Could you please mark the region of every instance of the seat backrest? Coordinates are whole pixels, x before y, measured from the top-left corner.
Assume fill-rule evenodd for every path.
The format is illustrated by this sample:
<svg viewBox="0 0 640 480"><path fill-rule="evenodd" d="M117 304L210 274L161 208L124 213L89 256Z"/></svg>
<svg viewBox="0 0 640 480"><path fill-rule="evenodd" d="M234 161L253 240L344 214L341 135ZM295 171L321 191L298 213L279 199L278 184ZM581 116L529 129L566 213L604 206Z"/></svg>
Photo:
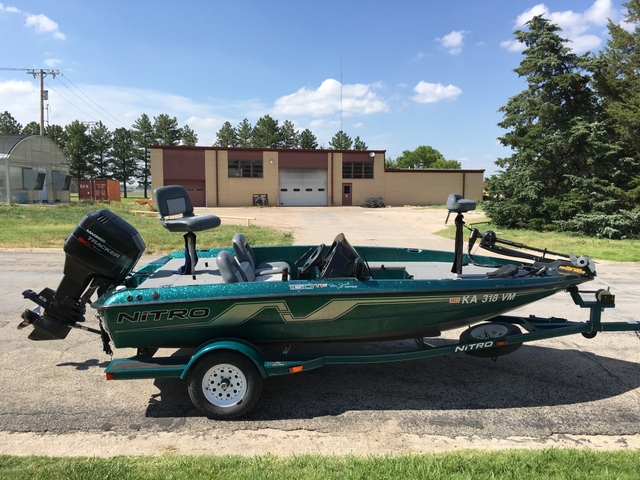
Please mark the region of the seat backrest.
<svg viewBox="0 0 640 480"><path fill-rule="evenodd" d="M248 262L255 270L256 262L255 255L250 245L242 233L236 233L232 239L232 244L235 254L237 258L239 263Z"/></svg>
<svg viewBox="0 0 640 480"><path fill-rule="evenodd" d="M232 254L229 251L223 250L218 253L216 259L217 267L221 274L224 283L233 283L246 282L247 279L243 271Z"/></svg>
<svg viewBox="0 0 640 480"><path fill-rule="evenodd" d="M193 216L194 214L194 210L187 191L182 185L170 185L157 188L154 193L155 195L157 208L161 218L174 215Z"/></svg>

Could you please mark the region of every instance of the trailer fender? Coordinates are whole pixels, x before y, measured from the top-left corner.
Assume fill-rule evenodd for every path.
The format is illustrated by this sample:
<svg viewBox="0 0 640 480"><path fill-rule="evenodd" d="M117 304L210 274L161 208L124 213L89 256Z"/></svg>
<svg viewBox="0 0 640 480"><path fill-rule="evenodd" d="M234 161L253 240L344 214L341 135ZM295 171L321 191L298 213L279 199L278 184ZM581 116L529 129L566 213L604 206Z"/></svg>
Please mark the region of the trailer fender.
<svg viewBox="0 0 640 480"><path fill-rule="evenodd" d="M254 362L263 378L267 378L267 373L264 366L265 360L264 354L256 347L252 344L240 339L228 338L217 339L205 344L200 347L191 358L180 376L181 380L186 378L192 366L201 358L211 352L219 350L228 350L235 351L244 355Z"/></svg>

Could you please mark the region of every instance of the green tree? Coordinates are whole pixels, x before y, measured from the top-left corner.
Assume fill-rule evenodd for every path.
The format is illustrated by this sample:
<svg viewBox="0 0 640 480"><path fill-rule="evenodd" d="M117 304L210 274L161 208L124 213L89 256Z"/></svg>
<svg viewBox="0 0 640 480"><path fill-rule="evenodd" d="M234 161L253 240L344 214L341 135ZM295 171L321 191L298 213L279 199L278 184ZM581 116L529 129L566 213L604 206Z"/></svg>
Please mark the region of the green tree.
<svg viewBox="0 0 640 480"><path fill-rule="evenodd" d="M65 154L70 164L70 172L73 178L77 179L90 178L94 178L95 172L91 160L92 152L91 139L87 131L87 126L76 120L65 127L65 135L66 139L65 146Z"/></svg>
<svg viewBox="0 0 640 480"><path fill-rule="evenodd" d="M64 151L66 147L66 133L63 127L56 124L52 124L47 126L45 130L45 136L53 141L57 144L60 149Z"/></svg>
<svg viewBox="0 0 640 480"><path fill-rule="evenodd" d="M293 122L285 120L282 125L280 129L281 141L281 148L292 149L299 148L300 144L300 136L296 131Z"/></svg>
<svg viewBox="0 0 640 480"><path fill-rule="evenodd" d="M234 147L238 146L238 140L236 132L229 121L226 121L216 135L216 141L214 146L223 147Z"/></svg>
<svg viewBox="0 0 640 480"><path fill-rule="evenodd" d="M0 113L0 134L8 134L17 135L21 133L22 129L22 125L16 121L12 115L7 111L2 112L4 113Z"/></svg>
<svg viewBox="0 0 640 480"><path fill-rule="evenodd" d="M236 129L237 141L237 147L249 147L253 146L253 128L250 122L245 118L240 123Z"/></svg>
<svg viewBox="0 0 640 480"><path fill-rule="evenodd" d="M300 137L300 148L305 149L317 149L318 145L317 138L309 129L306 129L301 132Z"/></svg>
<svg viewBox="0 0 640 480"><path fill-rule="evenodd" d="M353 149L356 150L367 150L368 148L365 142L361 140L359 136L356 136L354 140Z"/></svg>
<svg viewBox="0 0 640 480"><path fill-rule="evenodd" d="M334 136L329 143L331 148L337 150L348 150L352 148L353 142L351 138L344 131L340 130Z"/></svg>
<svg viewBox="0 0 640 480"><path fill-rule="evenodd" d="M38 122L32 121L25 125L21 132L22 135L39 135L40 133L40 125Z"/></svg>
<svg viewBox="0 0 640 480"><path fill-rule="evenodd" d="M180 129L180 138L184 140L188 146L196 146L198 138L194 130L190 128L188 124L184 124L186 125Z"/></svg>
<svg viewBox="0 0 640 480"><path fill-rule="evenodd" d="M111 163L109 155L109 151L111 147L112 134L106 126L101 122L100 120L90 132L92 155L93 153L93 165L98 178L109 178Z"/></svg>
<svg viewBox="0 0 640 480"><path fill-rule="evenodd" d="M634 30L630 33L618 24L609 21L610 38L605 48L600 52L598 67L595 76L597 89L606 114L613 125L617 136L623 147L624 153L621 157L615 176L616 185L623 189L628 203L632 205L640 203L640 134L640 63L640 0L632 0L623 4L627 9L625 20L630 24L635 24Z"/></svg>
<svg viewBox="0 0 640 480"><path fill-rule="evenodd" d="M147 114L143 113L140 118L136 120L132 126L131 132L137 152L137 157L140 164L138 180L144 189L144 198L148 198L148 190L151 185L150 156L150 146L157 143L155 136L155 130Z"/></svg>
<svg viewBox="0 0 640 480"><path fill-rule="evenodd" d="M454 160L450 160L438 159L433 162L429 168L434 169L461 169L461 162Z"/></svg>
<svg viewBox="0 0 640 480"><path fill-rule="evenodd" d="M432 165L438 161L445 161L445 159L439 151L430 146L423 145L418 147L412 151L406 150L395 160L396 168L416 168L420 169L433 168Z"/></svg>
<svg viewBox="0 0 640 480"><path fill-rule="evenodd" d="M127 198L127 186L131 180L135 178L139 175L137 162L138 156L133 137L132 132L125 128L117 128L113 133L113 139L110 154L113 160L112 166L113 170L112 177L121 182L124 188L124 197Z"/></svg>
<svg viewBox="0 0 640 480"><path fill-rule="evenodd" d="M620 157L620 148L603 114L591 85L589 71L595 64L590 54L576 55L565 46L565 40L555 33L561 29L540 15L527 22L528 31L516 30L516 38L525 45L524 58L515 72L526 79L528 88L508 100L507 104L498 110L504 114L504 120L498 125L509 131L498 140L514 152L510 157L499 159L495 162L503 171L489 179L488 186L491 196L485 203L485 210L494 221L504 226L539 229L554 229L579 214L614 213L619 207L620 192L612 177Z"/></svg>
<svg viewBox="0 0 640 480"><path fill-rule="evenodd" d="M166 114L161 114L154 118L154 123L155 137L158 141L160 145L174 145L180 138L180 131L176 117L171 118Z"/></svg>
<svg viewBox="0 0 640 480"><path fill-rule="evenodd" d="M251 145L252 147L261 148L278 148L281 146L282 138L280 127L278 125L278 121L274 119L268 114L258 119L254 128Z"/></svg>

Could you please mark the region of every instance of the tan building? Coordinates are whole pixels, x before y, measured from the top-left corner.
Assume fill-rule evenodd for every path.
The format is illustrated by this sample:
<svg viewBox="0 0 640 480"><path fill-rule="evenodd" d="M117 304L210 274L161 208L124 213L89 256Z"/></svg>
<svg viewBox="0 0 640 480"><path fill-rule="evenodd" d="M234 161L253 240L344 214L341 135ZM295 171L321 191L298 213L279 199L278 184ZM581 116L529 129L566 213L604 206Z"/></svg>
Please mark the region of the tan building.
<svg viewBox="0 0 640 480"><path fill-rule="evenodd" d="M183 185L188 191L194 206L241 206L260 205L283 206L331 206L362 205L371 197L382 197L386 205L443 205L451 192L478 201L482 199L484 170L414 170L385 168L385 151L369 150L365 151L235 148L211 147L159 146L151 148L152 188L175 184Z"/></svg>

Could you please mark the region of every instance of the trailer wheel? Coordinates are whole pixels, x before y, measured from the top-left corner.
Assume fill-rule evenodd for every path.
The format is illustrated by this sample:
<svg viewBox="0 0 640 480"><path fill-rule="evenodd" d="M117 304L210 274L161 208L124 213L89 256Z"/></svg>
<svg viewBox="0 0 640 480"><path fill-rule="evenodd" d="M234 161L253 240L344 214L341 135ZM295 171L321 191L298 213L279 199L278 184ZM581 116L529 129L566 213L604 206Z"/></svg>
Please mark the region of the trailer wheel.
<svg viewBox="0 0 640 480"><path fill-rule="evenodd" d="M477 343L488 340L500 339L512 335L517 335L523 333L517 326L510 323L496 322L490 322L473 326L461 333L460 338L460 343ZM474 357L493 358L509 354L519 349L523 343L511 344L495 347L470 350L464 352Z"/></svg>
<svg viewBox="0 0 640 480"><path fill-rule="evenodd" d="M239 417L249 412L255 405L260 395L262 388L263 379L256 365L246 356L237 352L220 350L212 353L201 359L192 369L188 379L188 391L194 406L210 419L223 420Z"/></svg>

